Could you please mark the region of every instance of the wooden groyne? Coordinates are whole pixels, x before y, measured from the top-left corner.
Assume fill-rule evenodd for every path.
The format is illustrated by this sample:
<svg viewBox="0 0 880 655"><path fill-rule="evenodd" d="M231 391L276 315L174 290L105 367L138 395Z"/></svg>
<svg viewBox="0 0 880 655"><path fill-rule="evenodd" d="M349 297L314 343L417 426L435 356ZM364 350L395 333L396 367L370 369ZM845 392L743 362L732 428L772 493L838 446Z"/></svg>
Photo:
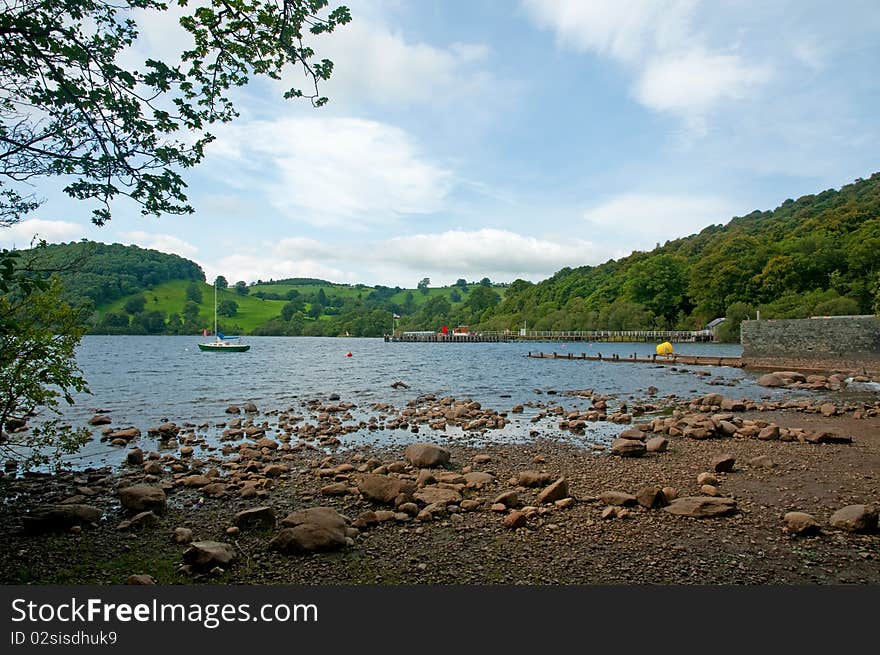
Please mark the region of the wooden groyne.
<svg viewBox="0 0 880 655"><path fill-rule="evenodd" d="M651 330L629 331L551 331L521 330L517 332L506 330L504 331L493 331L461 333L444 333L429 331L397 332L383 337L386 342L462 343L485 343L518 341L623 343L627 342L660 343L667 341L673 343L713 342L713 335L709 330L691 331L671 331Z"/></svg>
<svg viewBox="0 0 880 655"><path fill-rule="evenodd" d="M739 357L703 356L674 354L667 356L654 354L649 357L638 357L635 353L624 358L616 354L604 356L600 353L593 355L570 353L557 353L529 352L527 357L545 359L574 360L639 363L663 365L695 365L726 366L744 368L746 363Z"/></svg>

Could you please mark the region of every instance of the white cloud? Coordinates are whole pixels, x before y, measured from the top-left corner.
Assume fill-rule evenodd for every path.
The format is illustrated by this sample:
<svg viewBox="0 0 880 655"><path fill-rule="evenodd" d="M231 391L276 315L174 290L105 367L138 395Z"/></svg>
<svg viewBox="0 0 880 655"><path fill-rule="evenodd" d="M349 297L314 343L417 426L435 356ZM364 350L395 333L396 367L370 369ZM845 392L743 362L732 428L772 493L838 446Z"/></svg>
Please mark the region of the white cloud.
<svg viewBox="0 0 880 655"><path fill-rule="evenodd" d="M446 279L462 277L490 275L533 278L546 276L565 266L579 266L598 262L600 258L598 251L590 241L574 238L563 241L556 241L524 236L510 231L486 228L474 231L452 230L437 234L423 234L392 238L376 249L377 257L387 263L393 263L411 270L438 272Z"/></svg>
<svg viewBox="0 0 880 655"><path fill-rule="evenodd" d="M61 242L85 236L85 229L82 225L72 222L41 219L27 219L8 227L0 228L0 243L7 247L28 248L34 238L46 240L48 242Z"/></svg>
<svg viewBox="0 0 880 655"><path fill-rule="evenodd" d="M152 249L167 253L179 255L186 258L191 258L199 252L197 247L173 235L149 233L144 231L134 231L123 234L124 238L128 240L130 244L137 245L143 248Z"/></svg>
<svg viewBox="0 0 880 655"><path fill-rule="evenodd" d="M769 71L763 68L747 65L740 56L715 54L698 49L661 56L648 62L636 85L635 94L638 100L652 109L680 114L692 121L701 121L709 110L721 100L734 100L744 97L753 86L766 82L770 76Z"/></svg>
<svg viewBox="0 0 880 655"><path fill-rule="evenodd" d="M390 29L380 17L356 15L352 22L333 33L321 46L320 53L335 62L331 79L322 85L321 91L336 103L351 100L366 100L381 105L404 105L438 103L449 97L460 98L490 84L491 77L479 67L488 59L489 49L483 44L454 43L442 48L425 43L409 41L402 33Z"/></svg>
<svg viewBox="0 0 880 655"><path fill-rule="evenodd" d="M232 161L236 169L225 171L224 182L261 190L279 211L294 218L322 225L337 224L353 219L366 223L392 223L402 215L432 213L442 208L453 181L449 170L424 158L409 134L399 128L375 121L349 118L282 118L274 121L257 121L233 126L221 133L214 154Z"/></svg>
<svg viewBox="0 0 880 655"><path fill-rule="evenodd" d="M696 133L704 132L707 115L723 101L744 99L757 87L770 79L768 67L749 62L743 55L711 46L709 37L695 28L698 3L693 0L676 0L666 3L649 0L583 2L579 0L522 0L526 12L538 26L555 31L560 45L580 52L595 53L615 60L630 68L633 78L633 97L648 108L681 116ZM724 44L729 43L729 35L724 35ZM721 42L716 34L713 42Z"/></svg>
<svg viewBox="0 0 880 655"><path fill-rule="evenodd" d="M290 258L273 250L262 254L258 253L237 254L223 257L218 262L204 265L207 279L212 280L218 275L224 275L231 283L241 280L252 283L258 280L281 279L296 277L308 277L343 283L361 281L352 274L334 266L328 262L320 262L313 259Z"/></svg>
<svg viewBox="0 0 880 655"><path fill-rule="evenodd" d="M634 63L653 47L662 46L670 42L679 42L687 32L691 12L695 3L691 0L677 0L662 4L653 0L594 0L587 2L580 0L523 0L523 5L528 15L542 28L554 30L561 45L583 52L593 52L625 62Z"/></svg>
<svg viewBox="0 0 880 655"><path fill-rule="evenodd" d="M645 247L693 234L711 224L727 223L735 212L731 203L722 198L713 196L669 195L639 193L628 193L613 198L586 211L584 215L586 222L605 234L616 233L628 235L632 240L632 248Z"/></svg>

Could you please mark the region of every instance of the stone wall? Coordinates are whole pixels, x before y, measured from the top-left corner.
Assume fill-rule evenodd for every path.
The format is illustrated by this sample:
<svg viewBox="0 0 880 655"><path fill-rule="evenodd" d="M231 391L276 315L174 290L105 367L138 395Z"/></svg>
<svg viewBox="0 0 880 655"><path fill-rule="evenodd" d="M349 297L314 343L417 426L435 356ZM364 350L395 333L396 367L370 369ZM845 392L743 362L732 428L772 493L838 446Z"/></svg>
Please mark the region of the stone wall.
<svg viewBox="0 0 880 655"><path fill-rule="evenodd" d="M741 324L741 340L745 365L750 367L814 369L818 370L863 371L869 373L880 373L880 316L846 316L842 317L824 317L804 319L745 321Z"/></svg>

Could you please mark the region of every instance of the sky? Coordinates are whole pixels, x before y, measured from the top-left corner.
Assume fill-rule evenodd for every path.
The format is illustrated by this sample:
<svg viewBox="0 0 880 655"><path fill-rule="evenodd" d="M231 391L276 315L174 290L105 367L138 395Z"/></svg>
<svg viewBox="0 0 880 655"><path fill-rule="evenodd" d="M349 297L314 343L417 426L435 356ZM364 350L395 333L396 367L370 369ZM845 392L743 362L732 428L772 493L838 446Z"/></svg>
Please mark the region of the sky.
<svg viewBox="0 0 880 655"><path fill-rule="evenodd" d="M544 279L564 267L593 265L684 236L755 210L771 210L787 199L838 187L880 170L880 4L875 0L626 0L342 0L354 17L350 24L312 42L319 55L334 60L334 77L320 88L331 101L318 110L303 100L283 100L284 83L255 81L234 95L240 118L211 130L217 137L200 166L184 172L193 216L143 217L131 203L117 203L112 221L102 228L90 224L91 205L67 198L57 180L39 180L34 189L46 202L25 221L0 231L0 246L27 247L35 234L53 243L80 240L134 244L184 256L201 264L209 281L221 274L232 282L315 276L333 282L412 287L427 276L433 286L490 278L494 282ZM188 43L173 14L137 14L141 34L126 62L180 51Z"/></svg>

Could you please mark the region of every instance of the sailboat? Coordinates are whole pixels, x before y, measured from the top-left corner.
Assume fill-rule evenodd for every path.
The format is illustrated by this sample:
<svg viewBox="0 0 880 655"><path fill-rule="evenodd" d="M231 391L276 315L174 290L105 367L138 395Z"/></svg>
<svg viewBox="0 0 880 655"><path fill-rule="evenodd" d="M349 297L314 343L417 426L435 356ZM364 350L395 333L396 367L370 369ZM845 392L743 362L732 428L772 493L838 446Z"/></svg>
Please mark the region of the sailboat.
<svg viewBox="0 0 880 655"><path fill-rule="evenodd" d="M214 290L214 327L215 341L207 343L198 343L199 350L205 351L228 352L244 352L250 350L250 344L240 343L238 336L226 336L218 332L217 327L217 286L215 281Z"/></svg>

